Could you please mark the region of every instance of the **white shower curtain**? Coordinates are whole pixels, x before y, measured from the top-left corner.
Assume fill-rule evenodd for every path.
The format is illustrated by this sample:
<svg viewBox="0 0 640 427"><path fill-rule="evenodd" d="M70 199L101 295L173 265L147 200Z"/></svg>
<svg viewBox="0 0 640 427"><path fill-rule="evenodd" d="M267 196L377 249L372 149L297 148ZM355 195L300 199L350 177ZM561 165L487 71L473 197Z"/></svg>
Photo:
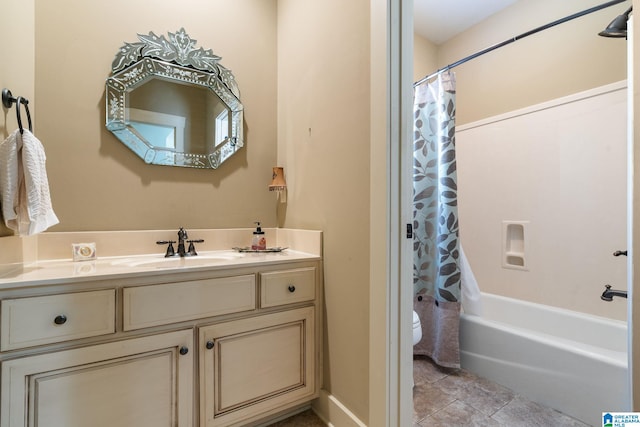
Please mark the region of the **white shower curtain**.
<svg viewBox="0 0 640 427"><path fill-rule="evenodd" d="M439 74L434 81L422 83L414 89L414 131L413 216L414 238L414 309L421 319L423 336L420 342L414 346L414 353L431 357L434 362L445 367L459 367L459 318L461 303L461 276L459 264L460 253L457 202L457 184L455 146L455 76L453 72L447 71Z"/></svg>

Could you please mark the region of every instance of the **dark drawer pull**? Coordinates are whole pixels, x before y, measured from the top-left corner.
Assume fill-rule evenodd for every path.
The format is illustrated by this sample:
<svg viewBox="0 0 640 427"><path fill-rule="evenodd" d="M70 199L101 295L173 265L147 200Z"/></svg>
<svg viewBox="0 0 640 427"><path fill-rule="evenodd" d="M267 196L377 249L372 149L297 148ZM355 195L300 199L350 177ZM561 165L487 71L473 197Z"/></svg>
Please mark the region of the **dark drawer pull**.
<svg viewBox="0 0 640 427"><path fill-rule="evenodd" d="M182 355L186 355L188 352L189 351L187 347L185 346L184 346L180 348L179 353Z"/></svg>
<svg viewBox="0 0 640 427"><path fill-rule="evenodd" d="M67 319L68 318L64 315L59 315L55 317L54 322L57 325L62 325L66 323Z"/></svg>
<svg viewBox="0 0 640 427"><path fill-rule="evenodd" d="M207 341L206 346L206 348L210 350L211 349L214 347L214 341L210 340L211 341Z"/></svg>
<svg viewBox="0 0 640 427"><path fill-rule="evenodd" d="M295 292L296 289L294 285L289 285L288 288L289 292L291 292L291 293Z"/></svg>

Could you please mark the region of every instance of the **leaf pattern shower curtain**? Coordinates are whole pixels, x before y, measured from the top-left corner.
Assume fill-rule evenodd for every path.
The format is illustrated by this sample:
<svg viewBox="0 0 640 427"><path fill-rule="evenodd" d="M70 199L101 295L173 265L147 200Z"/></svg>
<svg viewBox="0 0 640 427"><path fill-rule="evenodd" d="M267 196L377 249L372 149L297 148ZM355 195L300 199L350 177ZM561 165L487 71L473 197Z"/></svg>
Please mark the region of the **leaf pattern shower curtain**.
<svg viewBox="0 0 640 427"><path fill-rule="evenodd" d="M439 74L435 81L422 83L414 89L414 147L413 202L414 252L413 261L414 309L420 317L422 329L422 339L414 348L414 354L425 355L441 366L459 368L460 270L458 260L460 256L457 203L457 182L455 148L455 76L453 72L447 71Z"/></svg>

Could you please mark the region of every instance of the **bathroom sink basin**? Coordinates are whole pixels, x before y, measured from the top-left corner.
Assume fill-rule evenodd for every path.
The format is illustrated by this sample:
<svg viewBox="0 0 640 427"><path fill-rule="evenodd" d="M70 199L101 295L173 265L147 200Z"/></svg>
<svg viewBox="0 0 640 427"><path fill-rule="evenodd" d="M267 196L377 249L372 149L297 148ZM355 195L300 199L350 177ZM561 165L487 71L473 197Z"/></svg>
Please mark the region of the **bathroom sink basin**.
<svg viewBox="0 0 640 427"><path fill-rule="evenodd" d="M125 260L112 261L112 265L135 267L158 268L175 268L213 265L217 265L239 259L243 257L241 253L226 252L213 254L213 253L194 256L181 257L177 256L166 258L160 255L135 258L129 258Z"/></svg>

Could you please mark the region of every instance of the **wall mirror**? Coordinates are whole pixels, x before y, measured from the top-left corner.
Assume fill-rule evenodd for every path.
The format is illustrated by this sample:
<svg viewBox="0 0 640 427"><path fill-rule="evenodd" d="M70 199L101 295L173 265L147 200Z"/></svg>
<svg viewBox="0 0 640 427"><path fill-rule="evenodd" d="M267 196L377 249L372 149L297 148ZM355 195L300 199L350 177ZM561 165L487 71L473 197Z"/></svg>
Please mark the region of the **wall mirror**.
<svg viewBox="0 0 640 427"><path fill-rule="evenodd" d="M112 64L112 73L106 83L106 127L123 143L148 164L201 168L217 168L243 146L243 107L240 101L239 90L233 74L219 63L221 58L213 53L211 49L196 48L196 40L190 38L183 28L175 33L168 33L168 38L158 36L151 32L147 35L138 35L139 42L125 43L118 51Z"/></svg>

